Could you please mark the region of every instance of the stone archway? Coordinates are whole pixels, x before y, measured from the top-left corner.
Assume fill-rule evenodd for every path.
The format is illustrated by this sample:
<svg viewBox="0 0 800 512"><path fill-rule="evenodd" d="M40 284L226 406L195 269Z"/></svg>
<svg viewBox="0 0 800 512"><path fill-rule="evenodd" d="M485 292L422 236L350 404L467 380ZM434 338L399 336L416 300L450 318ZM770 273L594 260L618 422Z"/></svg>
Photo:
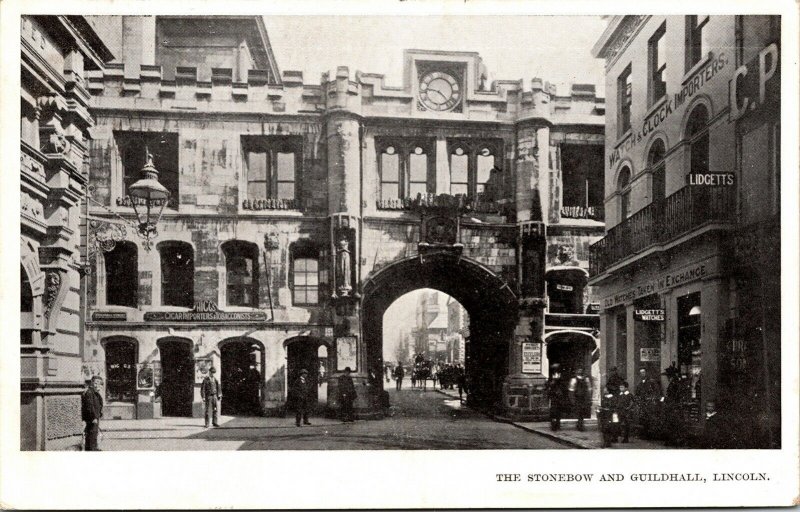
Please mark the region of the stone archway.
<svg viewBox="0 0 800 512"><path fill-rule="evenodd" d="M470 335L467 343L465 368L470 389L469 400L472 404L483 406L500 405L504 378L509 374L510 349L517 320L518 301L515 294L503 279L476 261L450 253L443 252L407 258L388 265L368 278L363 287L362 313L361 318L367 368L383 369L382 348L383 314L396 299L407 293L418 289L429 288L443 292L457 300L466 310L470 319Z"/></svg>
<svg viewBox="0 0 800 512"><path fill-rule="evenodd" d="M266 360L265 346L260 341L247 337L235 337L226 339L219 342L221 370L220 377L223 398L222 402L221 413L225 415L262 415L264 392L264 371Z"/></svg>

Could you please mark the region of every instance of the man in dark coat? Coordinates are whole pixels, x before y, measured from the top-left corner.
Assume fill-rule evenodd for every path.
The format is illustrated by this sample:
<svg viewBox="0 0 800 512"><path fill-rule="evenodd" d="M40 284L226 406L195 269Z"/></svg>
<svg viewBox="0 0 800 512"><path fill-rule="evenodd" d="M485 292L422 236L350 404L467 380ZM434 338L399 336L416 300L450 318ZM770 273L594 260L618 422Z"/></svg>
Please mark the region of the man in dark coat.
<svg viewBox="0 0 800 512"><path fill-rule="evenodd" d="M338 380L338 389L340 401L340 417L343 422L353 422L354 420L353 406L356 396L356 390L351 375L351 367L346 367L343 375L340 376Z"/></svg>
<svg viewBox="0 0 800 512"><path fill-rule="evenodd" d="M402 363L398 363L398 365L395 370L394 374L396 382L396 391L400 391L402 387L403 380L405 373Z"/></svg>
<svg viewBox="0 0 800 512"><path fill-rule="evenodd" d="M550 379L548 382L548 396L550 400L550 416L551 430L555 431L560 429L560 425L561 417L567 406L567 387L560 371L560 365L556 364L552 368Z"/></svg>
<svg viewBox="0 0 800 512"><path fill-rule="evenodd" d="M649 377L645 368L639 369L639 378L636 384L634 394L636 409L638 412L638 418L640 426L640 436L645 439L652 437L656 432L659 421L658 416L659 401L662 395L660 380Z"/></svg>
<svg viewBox="0 0 800 512"><path fill-rule="evenodd" d="M82 420L86 423L85 430L85 451L100 451L98 446L99 422L102 417L103 399L100 393L102 382L102 378L98 376L94 376L91 380L90 385L82 395L81 403L82 407Z"/></svg>
<svg viewBox="0 0 800 512"><path fill-rule="evenodd" d="M304 425L311 425L308 419L308 410L311 392L311 385L308 378L308 371L305 369L301 369L299 377L295 382L292 389L292 400L296 415L296 426L301 427L301 417Z"/></svg>
<svg viewBox="0 0 800 512"><path fill-rule="evenodd" d="M218 420L218 400L222 399L220 383L215 377L216 369L212 365L209 370L201 385L201 398L205 407L205 428L209 427L210 420L214 427L219 427Z"/></svg>
<svg viewBox="0 0 800 512"><path fill-rule="evenodd" d="M620 429L622 437L622 443L629 443L630 426L633 421L634 415L634 398L629 389L628 384L625 380L619 388L619 393L617 401L617 406L619 414L620 424Z"/></svg>
<svg viewBox="0 0 800 512"><path fill-rule="evenodd" d="M612 443L617 441L619 433L618 389L613 387L611 383L607 383L606 389L601 398L601 405L598 416L603 442L602 447L610 447Z"/></svg>
<svg viewBox="0 0 800 512"><path fill-rule="evenodd" d="M577 430L584 431L584 420L591 415L592 383L591 378L583 374L584 370L581 366L576 369L576 374L570 382L569 389L572 399L574 412L577 417Z"/></svg>

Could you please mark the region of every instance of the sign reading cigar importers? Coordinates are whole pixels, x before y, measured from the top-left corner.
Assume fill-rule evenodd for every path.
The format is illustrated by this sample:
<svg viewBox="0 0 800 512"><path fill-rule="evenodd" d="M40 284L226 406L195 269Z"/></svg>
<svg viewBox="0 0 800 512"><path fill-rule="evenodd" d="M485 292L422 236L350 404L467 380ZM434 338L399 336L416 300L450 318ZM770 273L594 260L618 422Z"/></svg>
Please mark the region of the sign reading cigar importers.
<svg viewBox="0 0 800 512"><path fill-rule="evenodd" d="M144 321L165 321L188 322L246 322L267 321L267 314L263 311L246 311L228 312L219 310L216 304L212 301L204 301L195 304L194 308L189 311L174 311L146 312L144 315Z"/></svg>

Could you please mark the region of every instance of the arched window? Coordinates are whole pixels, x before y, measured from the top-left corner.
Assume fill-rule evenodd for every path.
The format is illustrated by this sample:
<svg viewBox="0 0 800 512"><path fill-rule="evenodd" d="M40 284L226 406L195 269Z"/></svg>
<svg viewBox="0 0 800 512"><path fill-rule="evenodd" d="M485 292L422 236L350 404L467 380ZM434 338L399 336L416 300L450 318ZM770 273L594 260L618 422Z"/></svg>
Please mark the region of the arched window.
<svg viewBox="0 0 800 512"><path fill-rule="evenodd" d="M116 244L112 250L104 254L106 278L106 305L124 306L133 308L137 307L138 276L137 246L130 242L122 242Z"/></svg>
<svg viewBox="0 0 800 512"><path fill-rule="evenodd" d="M259 267L258 248L255 244L241 241L233 241L224 243L223 248L226 265L226 303L230 306L237 306L258 307L258 285Z"/></svg>
<svg viewBox="0 0 800 512"><path fill-rule="evenodd" d="M134 341L123 339L109 340L104 344L106 364L106 401L111 402L136 402L136 346Z"/></svg>
<svg viewBox="0 0 800 512"><path fill-rule="evenodd" d="M665 152L665 146L662 139L656 139L653 143L648 154L648 165L652 171L652 201L655 202L665 199L665 165L664 160Z"/></svg>
<svg viewBox="0 0 800 512"><path fill-rule="evenodd" d="M686 138L689 142L690 148L690 173L706 173L709 169L709 144L708 123L709 117L707 108L704 105L700 104L694 108L689 117L686 128Z"/></svg>
<svg viewBox="0 0 800 512"><path fill-rule="evenodd" d="M631 173L630 168L626 166L620 172L617 184L617 189L620 196L620 221L623 221L630 216L630 183Z"/></svg>
<svg viewBox="0 0 800 512"><path fill-rule="evenodd" d="M194 263L193 250L190 244L183 242L166 242L159 245L161 265L161 287L162 305L192 308L194 301Z"/></svg>

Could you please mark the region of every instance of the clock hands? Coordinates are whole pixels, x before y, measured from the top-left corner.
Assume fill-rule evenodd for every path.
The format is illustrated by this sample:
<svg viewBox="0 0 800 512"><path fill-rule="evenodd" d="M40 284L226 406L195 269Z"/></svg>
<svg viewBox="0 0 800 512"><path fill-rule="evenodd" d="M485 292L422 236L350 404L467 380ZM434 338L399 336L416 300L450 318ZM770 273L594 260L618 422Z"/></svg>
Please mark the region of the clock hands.
<svg viewBox="0 0 800 512"><path fill-rule="evenodd" d="M427 92L428 90L428 94L430 94L430 92L436 92L445 102L447 101L447 97L441 92L437 89L436 89L429 87L428 86Z"/></svg>

